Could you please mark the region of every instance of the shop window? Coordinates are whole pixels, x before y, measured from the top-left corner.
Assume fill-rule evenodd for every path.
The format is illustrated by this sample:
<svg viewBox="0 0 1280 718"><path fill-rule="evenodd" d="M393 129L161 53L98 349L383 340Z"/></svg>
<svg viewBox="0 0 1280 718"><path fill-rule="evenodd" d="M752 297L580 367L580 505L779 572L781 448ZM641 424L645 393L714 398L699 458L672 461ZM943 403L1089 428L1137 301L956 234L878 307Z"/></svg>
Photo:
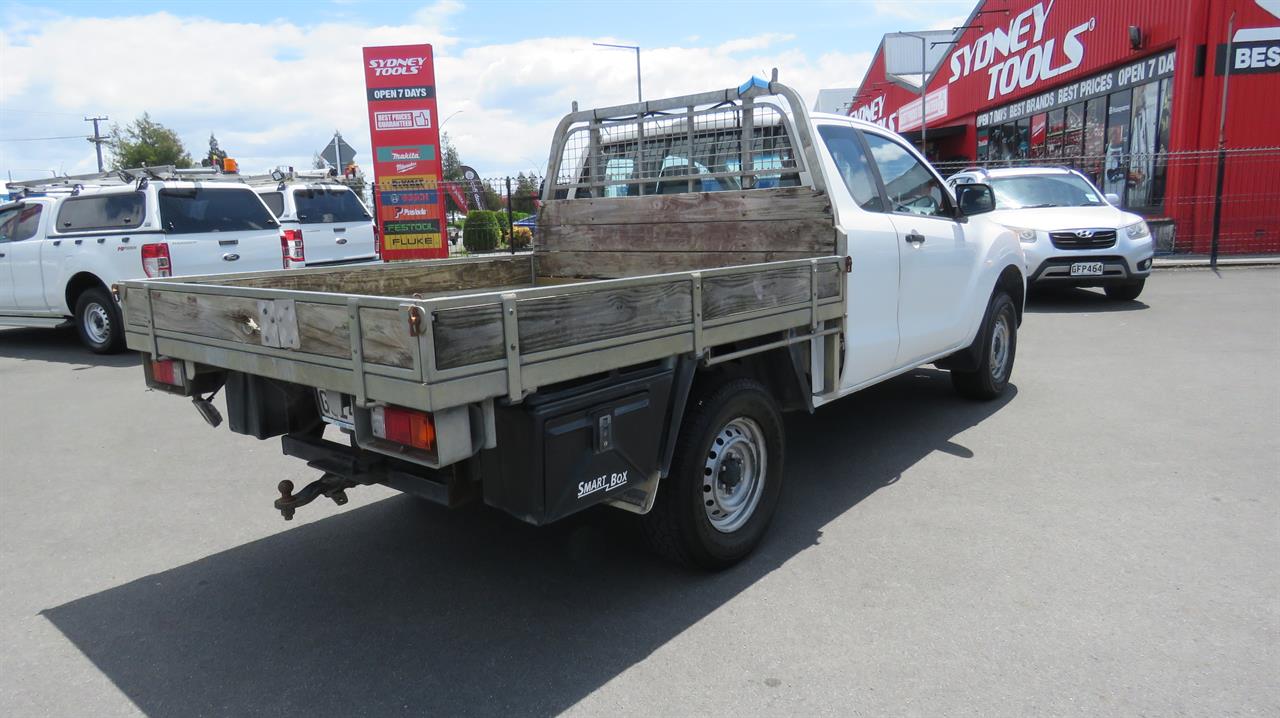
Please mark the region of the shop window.
<svg viewBox="0 0 1280 718"><path fill-rule="evenodd" d="M1017 152L1017 159L1025 159L1030 157L1030 119L1023 119L1016 122Z"/></svg>
<svg viewBox="0 0 1280 718"><path fill-rule="evenodd" d="M1103 157L1105 148L1106 126L1106 97L1100 97L1089 100L1086 104L1084 115L1083 142L1081 169L1096 184L1101 186L1102 178Z"/></svg>
<svg viewBox="0 0 1280 718"><path fill-rule="evenodd" d="M1045 112L1032 116L1030 123L1030 156L1033 158L1041 158L1045 156L1045 144L1047 124L1047 116Z"/></svg>
<svg viewBox="0 0 1280 718"><path fill-rule="evenodd" d="M1156 150L1157 154L1150 200L1151 206L1163 206L1164 202L1167 162L1168 154L1171 150L1170 145L1170 132L1172 101L1172 78L1165 78L1159 82L1159 105L1160 109L1158 122Z"/></svg>
<svg viewBox="0 0 1280 718"><path fill-rule="evenodd" d="M1108 100L1104 166L1103 189L1104 193L1113 193L1121 197L1121 206L1127 206L1126 193L1128 182L1129 158L1127 154L1129 134L1132 91L1127 89L1109 95Z"/></svg>
<svg viewBox="0 0 1280 718"><path fill-rule="evenodd" d="M990 132L988 128L981 128L977 130L977 146L976 159L980 162L987 162L989 154L989 136Z"/></svg>
<svg viewBox="0 0 1280 718"><path fill-rule="evenodd" d="M1084 103L1078 103L1065 108L1065 128L1062 154L1064 160L1073 165L1077 164L1082 151L1083 139L1084 111Z"/></svg>
<svg viewBox="0 0 1280 718"><path fill-rule="evenodd" d="M1129 145L1130 153L1128 206L1139 207L1151 206L1151 192L1155 171L1155 154L1157 142L1159 108L1158 97L1159 85L1155 81L1134 88L1132 96Z"/></svg>

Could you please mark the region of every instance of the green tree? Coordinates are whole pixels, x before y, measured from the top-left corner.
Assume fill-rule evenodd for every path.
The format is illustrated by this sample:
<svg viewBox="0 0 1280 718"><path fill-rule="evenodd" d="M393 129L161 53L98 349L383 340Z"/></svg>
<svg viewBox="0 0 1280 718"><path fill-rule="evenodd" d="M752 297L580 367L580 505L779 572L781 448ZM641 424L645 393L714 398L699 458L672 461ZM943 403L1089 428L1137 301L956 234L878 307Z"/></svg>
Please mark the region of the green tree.
<svg viewBox="0 0 1280 718"><path fill-rule="evenodd" d="M461 169L462 165L459 154L446 132L441 135L441 145L442 177L445 181L458 181L464 178Z"/></svg>
<svg viewBox="0 0 1280 718"><path fill-rule="evenodd" d="M214 165L221 166L221 162L227 158L228 154L226 151L221 149L215 135L211 132L209 140L209 149L206 158L202 160L201 165L206 167Z"/></svg>
<svg viewBox="0 0 1280 718"><path fill-rule="evenodd" d="M175 132L154 121L145 113L124 128L113 124L108 143L112 156L112 168L116 169L152 166L173 165L179 168L190 168L193 161Z"/></svg>
<svg viewBox="0 0 1280 718"><path fill-rule="evenodd" d="M536 211L535 200L539 195L539 183L536 177L519 172L513 187L512 206L513 211L532 214Z"/></svg>
<svg viewBox="0 0 1280 718"><path fill-rule="evenodd" d="M474 209L468 213L464 226L463 235L463 244L468 252L476 253L493 251L497 247L501 237L500 226L496 215L493 211Z"/></svg>

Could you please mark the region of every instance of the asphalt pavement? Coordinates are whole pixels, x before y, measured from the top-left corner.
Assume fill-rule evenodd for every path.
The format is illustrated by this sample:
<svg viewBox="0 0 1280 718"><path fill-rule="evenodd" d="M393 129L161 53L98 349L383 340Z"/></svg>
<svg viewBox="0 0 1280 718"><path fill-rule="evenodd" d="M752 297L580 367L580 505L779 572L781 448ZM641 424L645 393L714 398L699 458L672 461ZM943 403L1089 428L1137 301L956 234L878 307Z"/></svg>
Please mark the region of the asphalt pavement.
<svg viewBox="0 0 1280 718"><path fill-rule="evenodd" d="M606 507L541 530L482 507L453 513L379 487L356 489L345 508L317 501L288 524L270 507L280 478L306 483L315 473L279 452L279 444L207 428L187 401L145 390L135 356L93 357L66 331L0 330L0 714L8 716L493 715L804 716L1280 715L1280 269L1160 270L1138 302L1112 304L1096 291L1072 290L1033 299L1021 330L1012 389L1002 401L982 405L957 399L942 371L919 370L817 412L789 418L787 482L771 534L757 555L730 571L707 575L671 567L645 552L630 516Z"/></svg>

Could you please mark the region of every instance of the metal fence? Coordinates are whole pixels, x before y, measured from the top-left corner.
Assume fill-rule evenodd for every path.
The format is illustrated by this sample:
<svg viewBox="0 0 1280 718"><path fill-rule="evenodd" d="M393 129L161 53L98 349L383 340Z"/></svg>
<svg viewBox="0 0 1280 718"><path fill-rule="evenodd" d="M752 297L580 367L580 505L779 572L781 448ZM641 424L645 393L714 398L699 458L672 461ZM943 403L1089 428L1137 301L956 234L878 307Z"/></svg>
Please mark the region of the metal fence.
<svg viewBox="0 0 1280 718"><path fill-rule="evenodd" d="M536 233L535 223L537 210L540 205L539 194L543 181L541 176L521 173L515 176L464 179L455 181L444 181L439 184L448 219L447 233L450 256L471 256L528 251L527 241ZM496 213L495 217L501 237L496 246L491 249L473 244L469 247L464 237L466 218L474 210L484 210ZM523 238L522 228L529 230L529 238Z"/></svg>
<svg viewBox="0 0 1280 718"><path fill-rule="evenodd" d="M1157 240L1157 252L1210 255L1280 254L1280 146L1139 154L1110 154L1064 158L1029 157L972 162L944 162L935 164L944 177L969 168L1064 166L1082 171L1105 193L1118 195L1121 207L1146 217Z"/></svg>

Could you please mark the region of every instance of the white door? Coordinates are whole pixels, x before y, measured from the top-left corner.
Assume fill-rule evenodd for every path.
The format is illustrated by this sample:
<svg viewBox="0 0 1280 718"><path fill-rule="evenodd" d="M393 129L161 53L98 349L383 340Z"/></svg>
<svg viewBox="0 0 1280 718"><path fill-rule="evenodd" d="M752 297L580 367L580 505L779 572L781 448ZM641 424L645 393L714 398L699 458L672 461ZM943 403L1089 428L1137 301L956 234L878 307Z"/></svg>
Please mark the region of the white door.
<svg viewBox="0 0 1280 718"><path fill-rule="evenodd" d="M372 216L351 189L339 186L296 188L292 190L294 215L303 237L306 265L355 261L374 258L376 238ZM437 224L436 217L409 217L403 219Z"/></svg>
<svg viewBox="0 0 1280 718"><path fill-rule="evenodd" d="M956 221L952 202L940 179L913 150L897 140L867 131L865 136L883 185L898 238L901 254L898 299L898 324L900 337L897 359L898 367L913 365L953 348L964 339L967 328L962 321L963 311L972 301L969 284L977 254L977 245L966 240L964 226Z"/></svg>
<svg viewBox="0 0 1280 718"><path fill-rule="evenodd" d="M845 362L840 385L842 390L852 389L887 373L894 369L898 348L897 302L900 247L896 230L889 215L884 212L885 204L865 147L856 129L849 124L824 124L817 127L823 146L819 153L831 183L827 189L835 210L837 226L846 234L853 270L846 275L847 318Z"/></svg>
<svg viewBox="0 0 1280 718"><path fill-rule="evenodd" d="M7 307L25 311L44 311L49 309L45 301L43 280L40 263L40 255L43 244L42 222L47 222L48 207L45 203L28 201L4 213L0 220L0 262L3 267L5 289L0 290L0 303Z"/></svg>

